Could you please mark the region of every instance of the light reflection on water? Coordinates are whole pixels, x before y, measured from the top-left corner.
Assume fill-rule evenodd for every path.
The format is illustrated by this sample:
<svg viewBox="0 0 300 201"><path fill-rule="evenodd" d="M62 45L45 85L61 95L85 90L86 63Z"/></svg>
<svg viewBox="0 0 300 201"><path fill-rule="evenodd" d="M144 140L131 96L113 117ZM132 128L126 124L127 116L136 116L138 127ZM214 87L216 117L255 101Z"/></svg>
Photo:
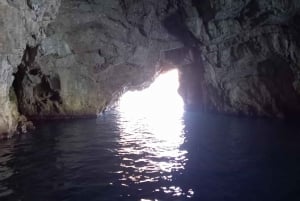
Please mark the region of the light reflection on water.
<svg viewBox="0 0 300 201"><path fill-rule="evenodd" d="M142 91L134 92L129 92L122 97L118 108L120 119L119 123L121 129L118 152L118 155L121 159L120 167L122 168L120 180L123 186L128 186L131 184L154 183L158 183L162 181L169 182L169 186L162 186L158 185L152 192L162 192L174 196L182 196L191 197L194 191L190 188L186 193L178 186L171 185L173 179L173 173L176 172L180 174L185 168L187 160L187 151L180 147L184 143L185 137L183 119L183 101L177 92L178 86L178 73L174 70L160 76L156 80L149 88Z"/></svg>
<svg viewBox="0 0 300 201"><path fill-rule="evenodd" d="M170 201L204 200L215 201L271 201L300 200L300 145L300 132L299 121L283 121L264 119L239 118L227 116L185 112L182 124L180 116L174 115L168 119L160 116L164 124L163 128L157 123L149 123L140 116L128 117L128 113L120 114L117 110L112 110L95 120L91 119L68 121L59 121L43 123L31 134L16 137L10 140L0 142L0 200L15 201L101 201ZM142 123L140 127L134 127L138 122Z"/></svg>

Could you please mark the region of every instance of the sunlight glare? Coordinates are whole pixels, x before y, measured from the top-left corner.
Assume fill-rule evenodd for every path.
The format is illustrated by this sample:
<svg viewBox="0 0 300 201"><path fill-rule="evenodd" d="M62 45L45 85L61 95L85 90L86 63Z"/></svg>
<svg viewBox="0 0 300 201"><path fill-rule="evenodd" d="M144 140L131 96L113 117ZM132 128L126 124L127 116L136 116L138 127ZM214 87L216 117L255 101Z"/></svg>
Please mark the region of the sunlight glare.
<svg viewBox="0 0 300 201"><path fill-rule="evenodd" d="M121 97L119 104L119 110L122 121L121 126L123 127L123 131L121 135L121 142L138 141L140 145L146 145L142 151L151 150L156 157L181 157L183 153L179 148L184 141L183 125L182 120L184 109L184 103L177 91L179 86L178 74L178 70L172 70L159 76L150 87L141 91L129 91ZM157 164L158 168L164 171L169 171L178 164L169 162L165 163L162 162ZM127 147L122 151L127 152L136 152L137 155L140 150L134 150L138 147Z"/></svg>
<svg viewBox="0 0 300 201"><path fill-rule="evenodd" d="M175 116L182 115L184 106L183 100L177 91L179 87L178 70L172 70L160 75L150 87L141 91L130 91L126 93L121 97L120 102L120 106L121 112L126 113L126 115L137 116L144 115L148 117L155 117L162 121L166 121L165 117L171 118Z"/></svg>
<svg viewBox="0 0 300 201"><path fill-rule="evenodd" d="M173 177L171 172L176 172L184 170L187 160L187 151L181 147L185 140L183 119L184 105L182 98L177 92L179 85L178 74L178 70L173 70L160 75L149 88L139 91L131 91L124 94L121 98L118 105L120 136L118 154L121 159L120 166L125 174L120 179L121 184L132 183L139 184L149 182L172 181ZM173 189L166 188L163 192L174 196L178 196L184 194L180 188Z"/></svg>

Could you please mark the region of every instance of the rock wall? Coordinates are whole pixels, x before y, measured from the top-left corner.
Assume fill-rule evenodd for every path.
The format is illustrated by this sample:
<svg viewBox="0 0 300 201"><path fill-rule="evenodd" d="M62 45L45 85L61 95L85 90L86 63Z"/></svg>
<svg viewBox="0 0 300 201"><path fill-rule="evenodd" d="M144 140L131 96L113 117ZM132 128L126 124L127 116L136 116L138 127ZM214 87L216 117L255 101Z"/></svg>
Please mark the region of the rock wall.
<svg viewBox="0 0 300 201"><path fill-rule="evenodd" d="M48 1L44 0L27 0L29 1L21 0L14 1L12 0L0 0L0 134L5 133L9 134L15 132L19 116L16 104L17 101L12 88L13 76L13 72L17 70L17 66L20 64L26 45L34 46L39 43L40 39L43 38L44 30L47 25L54 17L58 9L60 2L59 0L54 0Z"/></svg>
<svg viewBox="0 0 300 201"><path fill-rule="evenodd" d="M163 68L162 64L173 63L179 67L181 85L179 90L185 101L187 108L234 114L283 117L300 114L299 93L300 93L299 68L300 1L296 0L182 0L63 0L0 0L0 127L0 133L8 133L15 131L21 114L33 119L94 116L114 101L126 90L142 88L148 85Z"/></svg>
<svg viewBox="0 0 300 201"><path fill-rule="evenodd" d="M19 80L15 87L21 94L17 95L19 99L19 106L21 113L31 118L55 118L81 116L94 116L118 98L121 93L131 88L142 87L151 81L160 69L158 64L161 50L183 46L173 36L169 35L161 22L167 15L177 10L176 3L169 5L167 0L159 2L155 0L140 1L126 0L96 0L92 1L76 0L63 0L56 20L50 24L46 30L46 36L36 48L35 52L29 49L28 54L34 55L32 61L23 61L24 65L19 70Z"/></svg>
<svg viewBox="0 0 300 201"><path fill-rule="evenodd" d="M164 18L178 9L176 1L163 1L149 0L145 1L127 0L66 0L62 1L56 0L19 0L15 1L0 0L0 50L1 66L0 79L1 83L0 110L0 133L9 133L16 130L18 121L24 122L24 115L31 119L69 118L79 116L95 116L111 103L115 101L125 91L132 88L142 88L148 85L161 69L159 62L161 50L182 46L182 44L167 32L161 22Z"/></svg>
<svg viewBox="0 0 300 201"><path fill-rule="evenodd" d="M237 1L209 0L195 1L185 1L183 8L180 12L182 22L177 23L184 23L191 42L184 44L195 48L199 51L194 53L194 57L202 59L192 63L192 71L197 72L188 77L189 86L185 91L190 97L188 101L191 107L200 107L205 110L233 114L279 117L299 115L300 111L299 87L300 57L299 44L300 26L300 1L296 0L241 0ZM203 80L200 84L198 77L202 76L199 69L203 69ZM187 41L185 37L181 41ZM185 71L190 71L187 67Z"/></svg>

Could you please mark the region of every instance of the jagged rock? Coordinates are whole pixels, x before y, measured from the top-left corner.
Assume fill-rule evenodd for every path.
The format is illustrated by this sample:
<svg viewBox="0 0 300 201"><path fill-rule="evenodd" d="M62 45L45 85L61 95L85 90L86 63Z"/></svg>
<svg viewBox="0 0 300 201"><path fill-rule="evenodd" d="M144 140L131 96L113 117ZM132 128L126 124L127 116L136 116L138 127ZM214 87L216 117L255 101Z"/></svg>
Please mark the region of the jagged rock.
<svg viewBox="0 0 300 201"><path fill-rule="evenodd" d="M22 101L22 114L36 118L55 118L61 116L75 116L96 115L100 112L109 104L118 98L125 90L149 83L159 69L158 63L161 50L182 46L173 36L169 35L161 22L168 14L177 9L173 6L169 7L167 1L159 2L155 0L143 1L96 0L92 1L76 1L66 0L62 3L56 20L49 25L46 31L47 37L41 42L34 62L40 66L41 75L49 78L49 91L43 89L35 94L34 90L39 84L25 82L27 78L23 78L22 85L27 94L20 99L29 101ZM50 96L51 92L55 91L58 98L54 100ZM41 98L42 91L48 94L47 100Z"/></svg>
<svg viewBox="0 0 300 201"><path fill-rule="evenodd" d="M10 95L12 83L14 79L13 73L17 68L21 61L26 45L34 46L38 44L44 35L44 29L47 25L54 17L61 1L57 0L47 1L39 1L39 6L34 8L29 6L26 2L32 2L34 1L16 0L18 1L4 0L0 0L0 106L0 133L7 133L9 134L16 131L17 123L18 119L17 100L12 98L15 95Z"/></svg>
<svg viewBox="0 0 300 201"><path fill-rule="evenodd" d="M28 121L28 120L24 115L20 115L18 119L17 132L20 134L24 134L30 131L35 129L35 126L34 126L32 121Z"/></svg>
<svg viewBox="0 0 300 201"><path fill-rule="evenodd" d="M65 0L61 2L57 0L20 0L16 1L0 0L0 133L16 131L19 112L29 118L56 118L89 115L96 115L128 89L141 88L148 85L162 68L165 63L172 63L180 69L180 91L188 108L234 114L280 117L300 114L300 81L299 64L300 2L296 0L240 0L236 1L212 0L160 0L145 0L141 1L131 0Z"/></svg>
<svg viewBox="0 0 300 201"><path fill-rule="evenodd" d="M235 114L284 117L283 116L299 115L300 111L299 82L299 64L300 48L299 37L300 31L299 26L300 2L296 0L253 0L237 1L205 0L201 1L186 2L184 6L186 15L182 18L193 41L193 46L198 48L199 52L194 57L201 57L203 61L195 62L194 72L199 68L203 68L203 83L199 84L200 73L193 73L194 79L187 75L189 85L196 85L195 90L188 88L186 92L190 94L189 103L193 106L200 107L206 110Z"/></svg>

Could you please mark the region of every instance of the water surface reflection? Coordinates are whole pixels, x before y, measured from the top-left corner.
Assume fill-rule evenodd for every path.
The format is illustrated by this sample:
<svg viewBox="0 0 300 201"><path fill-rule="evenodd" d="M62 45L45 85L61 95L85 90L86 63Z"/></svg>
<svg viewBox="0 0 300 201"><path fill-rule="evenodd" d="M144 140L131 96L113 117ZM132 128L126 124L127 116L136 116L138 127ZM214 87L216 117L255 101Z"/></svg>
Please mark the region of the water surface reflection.
<svg viewBox="0 0 300 201"><path fill-rule="evenodd" d="M175 132L175 127L169 126L169 131L175 133L174 138L159 135L153 132L149 133L154 128L146 124L142 125L144 129L134 129L135 121L129 121L117 111L110 111L96 121L92 119L67 122L49 123L42 125L31 135L26 135L7 141L0 142L0 201L38 201L42 200L51 201L100 201L124 201L157 200L161 201L172 200L184 201L188 200L231 201L271 201L300 200L299 174L300 166L300 130L298 122L288 122L260 119L241 119L227 116L185 113L183 126ZM167 127L163 130L168 131Z"/></svg>
<svg viewBox="0 0 300 201"><path fill-rule="evenodd" d="M120 107L108 112L96 120L89 119L70 121L48 122L39 126L34 133L22 136L6 141L0 141L0 200L7 201L100 201L147 201L151 200L168 201L206 200L211 201L271 201L300 200L300 134L300 129L298 121L293 122L263 119L252 119L187 112L183 115L183 111L179 101L168 102L167 98L154 98L148 94L144 100L134 99L141 102L130 102L130 96L125 97L125 102L121 101ZM171 97L177 93L173 94L162 92L155 97ZM128 102L133 106L124 108ZM173 106L179 103L178 107Z"/></svg>
<svg viewBox="0 0 300 201"><path fill-rule="evenodd" d="M183 118L183 103L181 97L177 94L178 82L177 71L173 71L161 76L148 89L138 92L130 92L121 98L119 107L117 108L119 115L120 138L119 140L118 155L121 159L120 165L121 169L117 172L122 175L120 179L121 185L132 188L136 184L138 189L143 192L147 189L141 188L140 184L147 183L153 183L153 189L149 190L149 186L145 194L161 192L173 196L184 196L191 197L193 193L192 189L183 190L180 186L176 186L172 183L174 174L181 174L185 167L187 160L187 150L182 148L185 138ZM167 85L167 88L162 87Z"/></svg>

